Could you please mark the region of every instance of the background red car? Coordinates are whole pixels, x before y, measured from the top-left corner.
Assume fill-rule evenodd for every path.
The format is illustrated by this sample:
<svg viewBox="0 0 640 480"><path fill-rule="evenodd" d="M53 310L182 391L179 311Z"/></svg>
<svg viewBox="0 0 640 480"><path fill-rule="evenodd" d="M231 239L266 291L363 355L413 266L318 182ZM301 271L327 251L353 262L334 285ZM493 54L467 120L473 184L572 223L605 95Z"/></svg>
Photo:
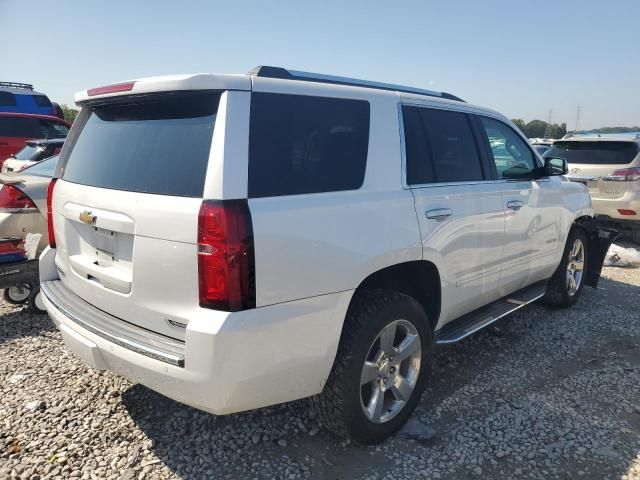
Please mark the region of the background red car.
<svg viewBox="0 0 640 480"><path fill-rule="evenodd" d="M44 115L0 112L0 169L6 158L15 153L23 147L26 141L31 139L54 138L66 138L70 127L69 123L57 117Z"/></svg>

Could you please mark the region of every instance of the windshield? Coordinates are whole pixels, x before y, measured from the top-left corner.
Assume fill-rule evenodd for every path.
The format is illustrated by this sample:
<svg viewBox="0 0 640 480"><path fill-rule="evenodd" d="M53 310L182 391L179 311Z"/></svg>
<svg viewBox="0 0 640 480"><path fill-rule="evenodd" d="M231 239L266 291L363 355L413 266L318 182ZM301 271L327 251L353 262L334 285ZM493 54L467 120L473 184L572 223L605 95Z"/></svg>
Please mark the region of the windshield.
<svg viewBox="0 0 640 480"><path fill-rule="evenodd" d="M638 146L635 142L615 141L558 141L543 155L546 157L562 158L566 159L569 164L627 164L633 161L638 152Z"/></svg>
<svg viewBox="0 0 640 480"><path fill-rule="evenodd" d="M15 154L14 157L19 160L33 161L37 159L40 154L44 149L44 147L33 144L26 144L26 146L24 147Z"/></svg>
<svg viewBox="0 0 640 480"><path fill-rule="evenodd" d="M62 178L66 181L102 188L168 195L194 197L202 197L220 92L190 92L185 93L161 94L90 107L89 115L69 155Z"/></svg>
<svg viewBox="0 0 640 480"><path fill-rule="evenodd" d="M52 177L56 166L59 155L58 157L57 155L30 166L24 169L21 173L27 173L31 175L46 177Z"/></svg>

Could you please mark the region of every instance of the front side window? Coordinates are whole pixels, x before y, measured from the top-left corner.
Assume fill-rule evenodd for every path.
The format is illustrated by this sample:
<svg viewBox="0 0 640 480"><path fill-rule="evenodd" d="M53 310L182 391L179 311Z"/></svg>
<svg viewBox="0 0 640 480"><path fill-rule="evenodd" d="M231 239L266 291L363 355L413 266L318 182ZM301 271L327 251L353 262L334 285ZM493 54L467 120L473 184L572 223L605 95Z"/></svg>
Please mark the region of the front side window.
<svg viewBox="0 0 640 480"><path fill-rule="evenodd" d="M488 141L493 159L496 167L498 178L505 178L512 179L529 175L537 166L533 153L526 142L510 127L502 122L488 117L480 117L483 129Z"/></svg>
<svg viewBox="0 0 640 480"><path fill-rule="evenodd" d="M484 179L481 161L468 117L465 113L421 107L403 106L403 120L405 132L406 161L407 169L407 184L414 185L437 182L454 182L479 181Z"/></svg>
<svg viewBox="0 0 640 480"><path fill-rule="evenodd" d="M351 190L361 188L364 179L368 148L370 115L369 102L359 100L254 92L251 98L248 192L252 198Z"/></svg>
<svg viewBox="0 0 640 480"><path fill-rule="evenodd" d="M53 105L52 104L48 97L44 95L33 95L32 97L37 106L44 107L50 107Z"/></svg>

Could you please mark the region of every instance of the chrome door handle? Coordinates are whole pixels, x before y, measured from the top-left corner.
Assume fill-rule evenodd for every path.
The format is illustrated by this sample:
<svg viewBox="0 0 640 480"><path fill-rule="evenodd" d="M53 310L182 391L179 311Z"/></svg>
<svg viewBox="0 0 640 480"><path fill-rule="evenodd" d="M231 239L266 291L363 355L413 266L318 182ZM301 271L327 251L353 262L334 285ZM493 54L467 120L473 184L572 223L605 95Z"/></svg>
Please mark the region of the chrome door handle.
<svg viewBox="0 0 640 480"><path fill-rule="evenodd" d="M442 219L448 217L452 215L452 210L448 208L439 208L441 209L436 209L425 211L425 215L427 219Z"/></svg>
<svg viewBox="0 0 640 480"><path fill-rule="evenodd" d="M514 210L518 210L523 207L523 202L518 200L507 201L507 207L510 209Z"/></svg>

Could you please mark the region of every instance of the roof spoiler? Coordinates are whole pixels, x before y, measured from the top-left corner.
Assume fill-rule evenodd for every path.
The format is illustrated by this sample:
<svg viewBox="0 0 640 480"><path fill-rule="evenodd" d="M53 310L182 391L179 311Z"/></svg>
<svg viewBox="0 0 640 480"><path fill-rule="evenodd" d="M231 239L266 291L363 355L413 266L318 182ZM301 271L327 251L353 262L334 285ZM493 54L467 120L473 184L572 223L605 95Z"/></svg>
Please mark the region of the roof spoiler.
<svg viewBox="0 0 640 480"><path fill-rule="evenodd" d="M434 97L442 98L455 101L464 102L461 98L446 92L440 92L417 88L379 82L375 82L345 77L291 70L280 67L259 65L250 70L248 74L254 76L268 78L274 78L288 80L297 80L340 85L353 86L423 95Z"/></svg>

